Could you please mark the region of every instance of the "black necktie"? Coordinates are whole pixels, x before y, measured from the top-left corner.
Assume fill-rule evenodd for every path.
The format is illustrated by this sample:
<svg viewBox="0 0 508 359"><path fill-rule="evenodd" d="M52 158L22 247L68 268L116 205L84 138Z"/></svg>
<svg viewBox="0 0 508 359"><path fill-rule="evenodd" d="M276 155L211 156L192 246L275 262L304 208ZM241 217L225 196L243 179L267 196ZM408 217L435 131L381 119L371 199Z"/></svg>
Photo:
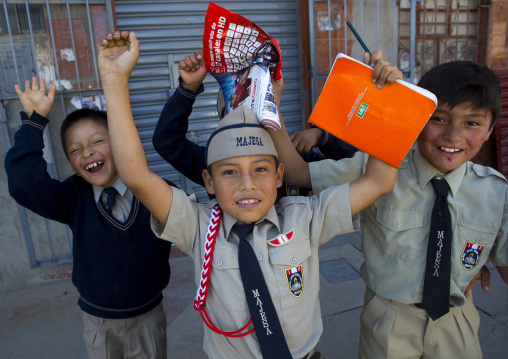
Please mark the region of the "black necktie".
<svg viewBox="0 0 508 359"><path fill-rule="evenodd" d="M451 256L451 244L452 236L451 217L447 202L447 198L449 187L445 179L434 178L431 180L437 196L432 212L427 254L427 258L423 291L422 303L432 320L436 320L449 312L450 288Z"/></svg>
<svg viewBox="0 0 508 359"><path fill-rule="evenodd" d="M108 187L104 189L103 192L106 193L106 207L109 212L112 212L112 210L116 200L116 196L117 190L113 187Z"/></svg>
<svg viewBox="0 0 508 359"><path fill-rule="evenodd" d="M264 359L291 359L292 357L286 342L278 317L265 281L257 258L250 244L246 241L245 236L253 230L254 224L240 224L234 226L234 230L240 238L238 254L239 266L240 272L249 310L261 350Z"/></svg>

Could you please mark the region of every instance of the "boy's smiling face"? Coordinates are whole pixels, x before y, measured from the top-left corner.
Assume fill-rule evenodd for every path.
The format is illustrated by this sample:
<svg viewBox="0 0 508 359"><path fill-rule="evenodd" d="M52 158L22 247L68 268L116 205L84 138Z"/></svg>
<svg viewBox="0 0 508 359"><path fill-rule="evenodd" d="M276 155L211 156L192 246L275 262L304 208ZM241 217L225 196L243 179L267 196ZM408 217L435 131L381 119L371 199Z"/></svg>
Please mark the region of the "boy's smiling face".
<svg viewBox="0 0 508 359"><path fill-rule="evenodd" d="M492 118L492 113L486 109L474 109L470 102L465 102L457 105L452 108L446 103L440 103L428 122L420 134L417 141L419 149L423 156L437 169L442 173L446 173L451 171L473 158L479 151L485 141L487 141L493 128L489 128Z"/></svg>
<svg viewBox="0 0 508 359"><path fill-rule="evenodd" d="M74 172L79 175L90 184L106 187L110 186L119 178L113 158L110 142L108 129L96 121L88 119L83 119L70 126L67 130L65 135L66 141L66 149L70 164Z"/></svg>
<svg viewBox="0 0 508 359"><path fill-rule="evenodd" d="M283 165L279 164L277 168L274 157L269 155L256 155L233 157L216 162L211 165L212 176L207 170L203 170L203 179L208 193L215 194L217 200L223 211L240 221L250 223L255 222L265 215L274 204L277 196L277 188L282 185L283 171Z"/></svg>

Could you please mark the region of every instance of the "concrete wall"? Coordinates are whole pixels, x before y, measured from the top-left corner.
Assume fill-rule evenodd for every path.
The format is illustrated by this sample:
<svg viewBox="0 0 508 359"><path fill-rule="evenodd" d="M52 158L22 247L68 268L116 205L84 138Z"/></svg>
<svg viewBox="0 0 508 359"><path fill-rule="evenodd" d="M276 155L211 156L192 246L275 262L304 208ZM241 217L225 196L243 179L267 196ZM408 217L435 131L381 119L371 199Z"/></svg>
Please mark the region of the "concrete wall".
<svg viewBox="0 0 508 359"><path fill-rule="evenodd" d="M10 143L6 143L5 138L0 136L0 149L2 149L0 179L0 292L21 288L34 283L70 276L71 263L62 261L51 261L52 258L67 257L70 252L65 226L57 222L46 220L30 211L20 207L21 211L25 213L32 242L37 259L43 263L38 263L35 268L31 268L27 247L16 202L11 198L8 192L6 171L4 167L5 151L14 143L13 138L15 132L21 124L19 114L22 108L18 100L3 101L8 121L7 124L1 124L8 129ZM59 104L56 100L54 108L48 117L55 120L50 122L49 133L54 153L58 178L63 179L70 175L72 171L61 148L59 140L59 129L63 116L59 108ZM48 238L48 232L51 237L51 246ZM48 163L52 160L46 155Z"/></svg>
<svg viewBox="0 0 508 359"><path fill-rule="evenodd" d="M55 83L55 71L54 56L50 47L49 32L33 33L35 53L31 45L31 36L27 32L14 31L11 37L4 33L0 34L0 40L8 60L3 63L0 71L1 109L6 112L0 124L2 131L0 150L1 157L0 185L0 293L43 281L69 276L71 270L69 237L65 226L59 223L47 220L17 205L8 192L4 163L5 154L13 142L14 134L21 124L19 113L22 107L13 89L13 81L19 81L23 89L25 80L38 73L49 83ZM49 117L51 121L48 129L45 133L46 150L44 154L46 161L56 168L56 177L61 181L73 173L61 148L59 137L59 128L64 116L62 106L66 106L65 114L76 109L70 102L75 93L71 93L65 98L57 97ZM52 21L67 19L67 8L59 6L52 6ZM71 17L76 18L86 18L83 5L77 7L71 6ZM18 72L13 69L11 46L15 47ZM72 84L62 82L58 84L60 90L72 90ZM35 263L31 263L29 257L30 247L33 247ZM19 212L26 218L26 226L22 225ZM24 228L28 230L28 236L24 232Z"/></svg>
<svg viewBox="0 0 508 359"><path fill-rule="evenodd" d="M393 33L393 0L379 0L379 47L383 53L383 58L395 65L393 55L393 38L397 37L397 33ZM363 40L372 53L377 48L376 37L377 30L376 21L377 8L376 4L376 0L362 0L363 6ZM361 30L360 25L360 10L360 1L354 1L353 8L353 14L352 19L349 19L359 34ZM363 60L364 49L355 38L353 42L352 53L353 57L360 60Z"/></svg>
<svg viewBox="0 0 508 359"><path fill-rule="evenodd" d="M489 22L490 23L488 37L488 42L492 45L488 47L487 55L487 65L493 69L508 68L508 0L492 0Z"/></svg>

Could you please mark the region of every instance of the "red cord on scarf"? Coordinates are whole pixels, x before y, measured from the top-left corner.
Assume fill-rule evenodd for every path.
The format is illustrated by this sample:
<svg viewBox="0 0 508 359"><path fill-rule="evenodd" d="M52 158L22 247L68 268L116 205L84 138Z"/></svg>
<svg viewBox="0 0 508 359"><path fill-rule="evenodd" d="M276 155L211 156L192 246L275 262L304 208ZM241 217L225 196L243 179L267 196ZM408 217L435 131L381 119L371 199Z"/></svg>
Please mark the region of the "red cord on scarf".
<svg viewBox="0 0 508 359"><path fill-rule="evenodd" d="M246 325L235 331L229 332L225 332L217 328L210 319L204 307L206 302L213 253L215 242L222 216L222 210L217 204L212 208L210 220L206 236L204 257L200 283L193 305L194 309L200 313L202 319L209 329L216 333L229 337L242 337L250 334L255 330L254 327L250 330L244 333L239 333L247 329L253 319L250 318Z"/></svg>

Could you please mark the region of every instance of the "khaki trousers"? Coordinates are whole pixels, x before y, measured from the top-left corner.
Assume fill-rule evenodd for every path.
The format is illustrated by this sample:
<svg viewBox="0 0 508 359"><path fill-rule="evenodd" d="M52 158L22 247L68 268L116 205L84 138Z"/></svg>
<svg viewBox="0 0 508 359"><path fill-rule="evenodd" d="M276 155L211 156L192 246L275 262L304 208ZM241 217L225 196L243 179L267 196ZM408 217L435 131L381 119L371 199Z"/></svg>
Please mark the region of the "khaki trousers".
<svg viewBox="0 0 508 359"><path fill-rule="evenodd" d="M161 303L149 312L136 317L125 319L106 319L93 316L83 312L84 332L84 337L89 359L109 359L140 358L167 359L166 317Z"/></svg>
<svg viewBox="0 0 508 359"><path fill-rule="evenodd" d="M406 359L415 358L431 359L472 358L477 359L482 357L478 336L479 322L479 315L472 301L472 295L463 307L451 307L449 313L433 322L428 316L425 310L416 308L409 304L404 304L378 296L367 287L365 296L364 307L360 319L361 323L359 359Z"/></svg>

